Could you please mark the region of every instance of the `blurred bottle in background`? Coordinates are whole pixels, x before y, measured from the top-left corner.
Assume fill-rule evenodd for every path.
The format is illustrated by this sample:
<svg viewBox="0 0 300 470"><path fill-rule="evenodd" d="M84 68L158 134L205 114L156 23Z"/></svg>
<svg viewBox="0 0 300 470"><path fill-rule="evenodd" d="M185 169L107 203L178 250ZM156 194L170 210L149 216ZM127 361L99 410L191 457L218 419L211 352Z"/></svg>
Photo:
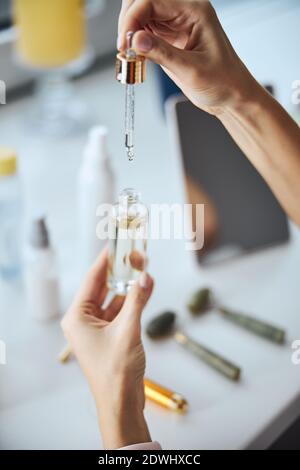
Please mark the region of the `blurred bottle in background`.
<svg viewBox="0 0 300 470"><path fill-rule="evenodd" d="M24 273L25 287L29 313L34 319L42 321L49 320L59 315L60 311L60 303L59 282L57 273L56 258L56 254L50 243L48 231L44 217L38 217L32 220L28 237L25 243L24 252Z"/></svg>
<svg viewBox="0 0 300 470"><path fill-rule="evenodd" d="M13 149L5 148L0 148L0 274L1 278L7 281L17 280L20 276L21 270L21 262L20 249L22 226L22 215L19 179L17 173L17 157L16 153Z"/></svg>
<svg viewBox="0 0 300 470"><path fill-rule="evenodd" d="M92 55L86 46L86 21L85 0L13 0L14 19L17 31L17 39L16 44L17 58L21 66L36 70L38 77L36 90L37 98L36 105L33 109L33 113L31 126L33 131L52 136L64 136L85 128L86 110L80 100L76 99L69 79L72 73L81 72L90 65L93 59Z"/></svg>
<svg viewBox="0 0 300 470"><path fill-rule="evenodd" d="M84 0L14 0L14 10L16 23L19 30L17 45L17 49L23 61L32 66L44 68L47 67L59 67L79 57L84 52L86 35L85 27Z"/></svg>
<svg viewBox="0 0 300 470"><path fill-rule="evenodd" d="M108 132L105 127L98 126L91 129L89 135L88 141L83 153L83 158L78 177L78 194L79 216L79 252L81 269L83 273L88 269L95 260L108 240L101 240L97 237L96 230L98 220L96 214L98 206L102 204L113 204L114 200L115 187L114 176L110 162L109 154L107 150L107 138Z"/></svg>

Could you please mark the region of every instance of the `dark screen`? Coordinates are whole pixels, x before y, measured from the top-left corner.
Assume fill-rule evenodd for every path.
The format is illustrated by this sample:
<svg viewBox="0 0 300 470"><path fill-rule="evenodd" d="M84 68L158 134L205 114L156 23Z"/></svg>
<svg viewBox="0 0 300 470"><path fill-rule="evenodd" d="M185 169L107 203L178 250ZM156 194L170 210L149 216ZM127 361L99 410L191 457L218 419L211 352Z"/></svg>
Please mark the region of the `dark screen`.
<svg viewBox="0 0 300 470"><path fill-rule="evenodd" d="M205 218L210 224L210 219L214 219L214 231L209 227L205 236L205 249L198 254L204 259L210 250L222 247L233 248L229 251L231 255L286 241L289 237L287 217L267 185L236 144L218 119L200 110L188 101L183 100L176 103L176 112L181 145L181 152L183 156L189 202L198 202L205 201ZM210 208L212 209L210 218Z"/></svg>

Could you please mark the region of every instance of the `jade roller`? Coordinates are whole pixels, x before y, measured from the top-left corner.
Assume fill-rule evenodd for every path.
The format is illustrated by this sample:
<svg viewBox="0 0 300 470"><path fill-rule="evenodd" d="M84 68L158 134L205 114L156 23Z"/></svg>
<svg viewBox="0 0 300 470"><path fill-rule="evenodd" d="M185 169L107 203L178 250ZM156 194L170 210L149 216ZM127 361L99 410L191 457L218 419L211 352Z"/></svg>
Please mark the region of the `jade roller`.
<svg viewBox="0 0 300 470"><path fill-rule="evenodd" d="M238 381L240 377L241 371L240 367L232 363L217 353L207 348L188 336L182 331L175 328L176 318L176 314L173 312L164 312L156 317L147 325L146 332L151 339L156 339L171 336L175 339L175 341L208 365L231 380Z"/></svg>
<svg viewBox="0 0 300 470"><path fill-rule="evenodd" d="M285 330L282 329L243 313L233 311L217 304L213 299L212 292L207 288L198 290L194 293L188 305L188 308L191 313L195 315L200 315L213 308L217 309L222 315L226 319L255 334L278 344L283 344L285 341Z"/></svg>

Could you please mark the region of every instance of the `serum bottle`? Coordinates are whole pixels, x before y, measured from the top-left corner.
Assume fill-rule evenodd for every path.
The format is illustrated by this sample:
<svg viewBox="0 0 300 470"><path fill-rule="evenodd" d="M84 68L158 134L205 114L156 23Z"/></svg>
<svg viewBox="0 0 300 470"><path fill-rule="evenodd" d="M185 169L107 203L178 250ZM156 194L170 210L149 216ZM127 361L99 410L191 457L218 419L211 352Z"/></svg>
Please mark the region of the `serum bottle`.
<svg viewBox="0 0 300 470"><path fill-rule="evenodd" d="M108 281L108 285L111 290L120 295L125 295L146 267L147 234L148 228L148 208L140 201L140 195L135 189L125 189L120 194L118 203L113 206L110 223L109 258Z"/></svg>

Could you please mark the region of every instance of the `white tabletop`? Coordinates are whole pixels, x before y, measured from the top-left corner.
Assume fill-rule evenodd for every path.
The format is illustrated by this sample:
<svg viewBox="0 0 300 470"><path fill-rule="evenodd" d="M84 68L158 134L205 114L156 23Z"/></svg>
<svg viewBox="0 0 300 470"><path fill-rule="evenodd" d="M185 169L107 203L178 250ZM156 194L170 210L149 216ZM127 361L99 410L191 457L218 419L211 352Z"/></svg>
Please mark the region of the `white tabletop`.
<svg viewBox="0 0 300 470"><path fill-rule="evenodd" d="M196 266L191 254L185 251L181 241L157 241L150 244L150 271L156 279L155 293L144 315L143 322L167 308L177 310L187 333L241 365L243 369L242 380L237 384L231 383L183 350L170 339L156 344L145 338L147 376L183 394L190 402L190 412L181 417L150 403L146 403L146 413L152 435L165 449L263 448L269 445L292 421L300 412L300 368L291 363L291 342L300 338L300 303L299 290L300 268L300 235L296 228L292 226L292 240L288 245L270 249L221 265L204 269ZM75 361L63 367L57 361L57 354L64 343L58 320L44 326L35 322L28 316L22 285L8 286L2 283L0 287L0 338L7 343L7 366L0 366L0 447L8 449L84 449L101 447L94 406L83 377ZM47 212L53 241L58 251L62 291L62 312L66 309L79 283L76 254L76 180L85 134L59 141L46 140L28 130L25 122L32 105L32 98L25 98L0 109L0 139L3 144L16 146L21 157L21 173L27 213L39 208ZM123 151L123 88L113 81L113 67L109 68L76 82L77 93L88 105L92 122L108 125L110 132L110 147L119 190L131 185L142 191L145 203L182 201L182 183L173 158L165 124L160 112L154 75L151 69L146 83L139 88L137 95L137 160L129 166ZM282 326L289 332L286 346L278 346L257 337L223 320L214 312L197 319L190 318L185 307L190 292L204 285L211 286L224 304ZM259 79L275 81L283 102L287 104L289 78L296 78L296 67L286 55L280 59L281 75L276 57L271 53L269 67L255 61L252 49L247 50L249 35L258 33L252 24L231 35L234 42L239 42L239 50ZM265 48L276 48L276 27L282 24L282 18L270 17L261 28L267 30ZM294 13L284 17L293 35ZM270 39L270 31L275 32Z"/></svg>

